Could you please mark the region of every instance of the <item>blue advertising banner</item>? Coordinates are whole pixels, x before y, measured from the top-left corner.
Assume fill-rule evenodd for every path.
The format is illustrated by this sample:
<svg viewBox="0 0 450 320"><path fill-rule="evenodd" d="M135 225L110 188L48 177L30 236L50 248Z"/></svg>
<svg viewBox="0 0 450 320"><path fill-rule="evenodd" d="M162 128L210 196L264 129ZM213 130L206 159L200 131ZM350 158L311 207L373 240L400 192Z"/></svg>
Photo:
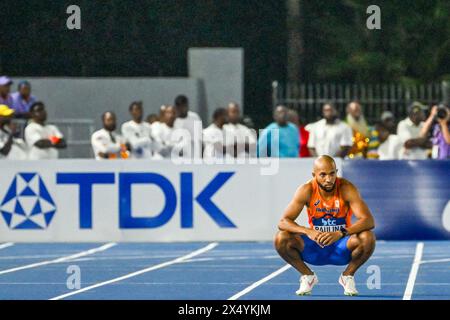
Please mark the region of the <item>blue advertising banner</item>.
<svg viewBox="0 0 450 320"><path fill-rule="evenodd" d="M375 218L376 224L375 232L378 239L393 240L437 240L450 239L450 161L445 160L393 161L348 160L343 162L343 176L349 180L358 187L363 198L366 202Z"/></svg>

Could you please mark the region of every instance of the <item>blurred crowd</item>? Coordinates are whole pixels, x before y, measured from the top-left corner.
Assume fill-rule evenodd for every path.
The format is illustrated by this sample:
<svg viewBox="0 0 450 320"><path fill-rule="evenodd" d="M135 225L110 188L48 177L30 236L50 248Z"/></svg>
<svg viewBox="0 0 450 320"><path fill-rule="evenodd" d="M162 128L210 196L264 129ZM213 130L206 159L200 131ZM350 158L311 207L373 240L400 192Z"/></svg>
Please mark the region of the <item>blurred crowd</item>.
<svg viewBox="0 0 450 320"><path fill-rule="evenodd" d="M296 110L280 105L273 110L273 122L257 132L248 118L243 118L239 104L231 101L226 107L214 109L209 125L204 125L199 115L191 110L188 97L179 94L172 103L161 106L158 113L145 116L143 102L132 101L128 108L130 118L119 126L115 112L107 111L101 115L102 128L92 134L91 141L94 157L99 160L114 159L149 159L156 160L176 157L212 159L269 157L292 158L324 155L352 159L375 159L384 160L407 159L413 160L426 159L450 159L450 108L443 104L428 106L415 101L409 105L404 119L396 119L392 112L384 111L377 123L369 124L365 119L363 105L357 101L351 101L347 104L345 117L341 119L335 106L330 102L322 105L322 119L306 125ZM59 150L67 147L67 143L61 131L54 125L47 123L46 105L33 96L30 83L26 81L19 81L16 92L11 93L12 80L5 76L0 76L0 158L17 159L55 159L59 157ZM24 119L26 126L22 133L13 119Z"/></svg>

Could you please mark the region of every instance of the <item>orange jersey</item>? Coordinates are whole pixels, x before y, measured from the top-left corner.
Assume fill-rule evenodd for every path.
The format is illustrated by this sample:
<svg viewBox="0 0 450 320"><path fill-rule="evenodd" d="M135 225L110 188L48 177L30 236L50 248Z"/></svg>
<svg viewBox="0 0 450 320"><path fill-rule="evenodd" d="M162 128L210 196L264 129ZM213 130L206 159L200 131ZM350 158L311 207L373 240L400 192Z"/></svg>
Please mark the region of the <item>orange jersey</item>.
<svg viewBox="0 0 450 320"><path fill-rule="evenodd" d="M313 191L307 209L309 223L312 228L322 232L331 232L340 230L343 227L349 227L351 224L351 217L352 213L351 209L342 196L340 188L341 179L337 178L333 197L326 201L321 196L319 192L319 187L315 179L312 180Z"/></svg>

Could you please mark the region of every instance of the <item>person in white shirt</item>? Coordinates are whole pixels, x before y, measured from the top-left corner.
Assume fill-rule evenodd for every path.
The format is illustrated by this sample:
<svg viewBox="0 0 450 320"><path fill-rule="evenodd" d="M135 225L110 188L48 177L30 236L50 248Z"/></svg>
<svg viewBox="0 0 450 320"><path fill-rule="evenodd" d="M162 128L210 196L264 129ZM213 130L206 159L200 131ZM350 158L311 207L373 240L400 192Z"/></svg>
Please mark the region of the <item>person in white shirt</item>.
<svg viewBox="0 0 450 320"><path fill-rule="evenodd" d="M0 159L18 160L22 160L27 159L27 147L24 141L16 136L16 126L11 121L14 116L15 111L12 109L5 105L0 105Z"/></svg>
<svg viewBox="0 0 450 320"><path fill-rule="evenodd" d="M398 136L394 134L391 134L388 127L382 123L375 124L375 129L378 133L378 138L380 143L377 149L376 154L379 160L397 160L401 158L403 144Z"/></svg>
<svg viewBox="0 0 450 320"><path fill-rule="evenodd" d="M172 154L172 151L176 152L180 152L182 149L182 140L178 138L175 132L174 123L176 119L176 112L174 106L166 106L162 116L160 116L160 124L156 127L152 127L153 132L153 136L159 145L159 153L165 158L171 158ZM180 157L180 154L175 155ZM173 149L176 148L176 150Z"/></svg>
<svg viewBox="0 0 450 320"><path fill-rule="evenodd" d="M391 111L387 110L381 114L380 119L383 126L387 128L391 134L396 134L397 127L396 120L394 115Z"/></svg>
<svg viewBox="0 0 450 320"><path fill-rule="evenodd" d="M6 105L0 105L0 158L6 158L10 152L11 148L13 144L13 137L12 133L8 130L6 126L8 122L13 118L14 110L10 108Z"/></svg>
<svg viewBox="0 0 450 320"><path fill-rule="evenodd" d="M231 145L233 149L233 155L235 158L239 158L256 157L256 136L255 132L250 129L246 126L240 123L241 119L239 104L233 102L229 104L227 109L228 115L228 123L223 126L226 134L227 140Z"/></svg>
<svg viewBox="0 0 450 320"><path fill-rule="evenodd" d="M152 132L151 125L143 121L143 111L142 102L138 101L130 103L129 110L132 117L130 121L123 123L121 127L121 132L124 139L130 144L131 148L130 158L137 159L146 159L157 158L155 159L163 158L157 153L158 145L152 136Z"/></svg>
<svg viewBox="0 0 450 320"><path fill-rule="evenodd" d="M178 95L175 100L175 108L177 113L177 117L174 124L175 129L182 129L186 130L186 134L184 139L183 156L185 158L201 158L201 151L202 127L202 122L198 114L189 110L189 105L188 98L183 95Z"/></svg>
<svg viewBox="0 0 450 320"><path fill-rule="evenodd" d="M353 136L352 129L338 118L337 111L333 105L327 102L322 109L323 119L316 122L310 126L310 134L308 142L308 148L313 157L324 155L328 155L334 157L340 157L344 158L350 150L353 143L352 138Z"/></svg>
<svg viewBox="0 0 450 320"><path fill-rule="evenodd" d="M45 105L41 102L35 102L30 108L31 122L26 126L24 136L29 149L29 160L56 159L59 157L58 149L63 149L67 147L67 145L63 135L57 127L53 125L46 124L47 117L47 113L45 109Z"/></svg>
<svg viewBox="0 0 450 320"><path fill-rule="evenodd" d="M24 140L18 137L19 132L15 123L8 121L2 124L0 120L0 159L17 160L28 160L28 147Z"/></svg>
<svg viewBox="0 0 450 320"><path fill-rule="evenodd" d="M153 130L157 130L157 128L160 124L164 122L163 120L164 116L164 113L167 107L167 105L161 105L159 110L159 114L155 117L157 118L152 122L151 121L151 126ZM149 122L150 124L149 117L153 115L149 115L147 118L147 122Z"/></svg>
<svg viewBox="0 0 450 320"><path fill-rule="evenodd" d="M228 150L232 152L233 148L228 148L227 149L225 134L224 126L227 122L227 110L224 108L219 108L214 111L213 116L213 123L203 130L203 159L222 159L226 157L232 157L232 155L227 152Z"/></svg>
<svg viewBox="0 0 450 320"><path fill-rule="evenodd" d="M98 160L109 159L125 159L129 157L129 153L130 147L123 137L119 135L115 132L116 128L116 116L114 112L108 111L102 115L103 128L93 133L91 138L91 142L95 158Z"/></svg>
<svg viewBox="0 0 450 320"><path fill-rule="evenodd" d="M402 159L415 160L428 159L429 150L433 146L429 138L421 136L421 131L424 125L423 121L425 117L424 111L427 107L418 102L413 102L408 108L408 117L400 122L397 127L397 134L403 144Z"/></svg>

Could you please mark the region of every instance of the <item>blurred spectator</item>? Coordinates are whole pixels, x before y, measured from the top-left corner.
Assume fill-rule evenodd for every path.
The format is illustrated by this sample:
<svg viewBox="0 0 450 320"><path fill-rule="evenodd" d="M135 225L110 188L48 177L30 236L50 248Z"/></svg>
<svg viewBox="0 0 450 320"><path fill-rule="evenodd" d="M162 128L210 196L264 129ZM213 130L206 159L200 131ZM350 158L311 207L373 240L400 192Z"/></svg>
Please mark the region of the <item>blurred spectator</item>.
<svg viewBox="0 0 450 320"><path fill-rule="evenodd" d="M432 158L437 159L450 159L450 108L443 104L438 105L440 106L433 106L429 116L425 122L421 132L421 137L427 137L431 128L432 130L432 138L431 140L433 145L432 154Z"/></svg>
<svg viewBox="0 0 450 320"><path fill-rule="evenodd" d="M347 106L346 113L347 111L346 122L353 130L362 134L366 136L368 135L368 126L362 111L362 108L360 103L356 101L351 101Z"/></svg>
<svg viewBox="0 0 450 320"><path fill-rule="evenodd" d="M159 159L163 158L157 153L158 145L152 137L152 130L150 124L143 121L143 108L141 100L130 103L129 110L132 120L129 121L122 124L121 129L122 136L129 144L131 148L130 158L139 159Z"/></svg>
<svg viewBox="0 0 450 320"><path fill-rule="evenodd" d="M227 108L228 118L228 123L223 126L226 133L227 143L233 146L233 156L239 158L252 157L256 157L256 137L253 131L246 126L240 123L241 119L240 109L238 103L230 103Z"/></svg>
<svg viewBox="0 0 450 320"><path fill-rule="evenodd" d="M408 117L405 119L399 122L397 129L397 134L404 145L402 153L402 159L416 160L428 158L428 151L431 147L431 143L427 137L421 136L421 131L424 125L423 121L425 116L424 111L427 107L418 102L413 102L408 108Z"/></svg>
<svg viewBox="0 0 450 320"><path fill-rule="evenodd" d="M13 133L8 129L8 125L14 114L14 110L5 105L0 105L0 159L7 158L11 150L13 143Z"/></svg>
<svg viewBox="0 0 450 320"><path fill-rule="evenodd" d="M25 141L20 137L21 133L18 125L14 120L10 120L5 124L4 129L11 133L13 136L13 143L10 151L7 158L13 160L24 160L28 159L29 148Z"/></svg>
<svg viewBox="0 0 450 320"><path fill-rule="evenodd" d="M24 118L28 119L30 116L29 110L32 104L38 100L31 93L31 84L27 81L21 81L18 85L18 91L12 94L13 102L13 108L15 111L15 118Z"/></svg>
<svg viewBox="0 0 450 320"><path fill-rule="evenodd" d="M258 141L258 157L267 157L294 158L298 157L299 151L299 136L297 127L288 121L288 109L284 106L276 106L273 116L275 121L264 129Z"/></svg>
<svg viewBox="0 0 450 320"><path fill-rule="evenodd" d="M228 156L232 157L232 155L227 153L227 147L225 137L225 133L224 126L227 122L227 110L224 108L219 108L214 111L213 116L213 121L208 127L203 130L203 143L204 147L203 152L203 159L222 159Z"/></svg>
<svg viewBox="0 0 450 320"><path fill-rule="evenodd" d="M201 158L201 152L202 126L202 122L198 114L189 110L189 105L188 98L183 95L178 95L175 100L175 108L177 113L177 117L174 124L175 129L184 129L188 131L191 137L185 136L184 142L183 153L183 157L188 158Z"/></svg>
<svg viewBox="0 0 450 320"><path fill-rule="evenodd" d="M158 115L154 114L149 114L146 119L146 122L151 125L158 121Z"/></svg>
<svg viewBox="0 0 450 320"><path fill-rule="evenodd" d="M53 125L46 124L47 117L47 113L45 109L45 105L41 102L35 102L30 108L31 120L25 129L25 140L29 148L29 159L35 160L50 159L57 159L59 155L58 149L63 149L67 146L63 135L57 127Z"/></svg>
<svg viewBox="0 0 450 320"><path fill-rule="evenodd" d="M9 108L13 108L13 104L14 104L12 96L10 94L10 88L13 83L13 82L9 77L5 76L0 76L0 104L8 106Z"/></svg>
<svg viewBox="0 0 450 320"><path fill-rule="evenodd" d="M366 121L362 111L362 108L359 102L355 101L351 101L347 106L346 113L347 111L346 122L352 129L353 136L352 140L353 140L352 148L347 155L351 158L358 157L356 158L366 157L367 152L367 148L369 140L368 138L369 134L369 128Z"/></svg>
<svg viewBox="0 0 450 320"><path fill-rule="evenodd" d="M396 120L394 114L390 111L385 111L380 115L381 122L385 128L387 128L391 134L396 134L396 127L397 129Z"/></svg>
<svg viewBox="0 0 450 320"><path fill-rule="evenodd" d="M129 157L129 152L130 146L126 142L124 138L119 135L115 132L116 128L116 116L114 112L108 111L102 115L103 128L93 133L91 138L91 142L94 154L97 160L108 159L116 159L120 158L125 159Z"/></svg>
<svg viewBox="0 0 450 320"><path fill-rule="evenodd" d="M158 120L162 122L164 117L165 111L169 106L167 105L161 105L159 109Z"/></svg>
<svg viewBox="0 0 450 320"><path fill-rule="evenodd" d="M324 118L316 122L310 126L310 134L308 143L308 147L312 156L329 155L335 157L345 157L348 153L353 143L352 138L352 129L345 123L341 121L338 117L337 111L331 103L323 104L322 113Z"/></svg>
<svg viewBox="0 0 450 320"><path fill-rule="evenodd" d="M171 156L172 149L180 142L176 140L174 133L174 123L176 119L176 112L174 106L166 106L160 118L160 124L156 127L152 126L152 130L153 136L160 146L159 153L165 158L170 158Z"/></svg>
<svg viewBox="0 0 450 320"><path fill-rule="evenodd" d="M159 113L156 117L156 119L153 123L152 121L152 129L154 130L158 129L156 128L164 121L162 120L164 117L164 113L167 107L166 105L161 105L159 109Z"/></svg>
<svg viewBox="0 0 450 320"><path fill-rule="evenodd" d="M377 158L380 160L396 160L401 158L402 150L402 143L399 137L395 134L391 134L388 128L382 123L375 124L375 129L378 133L379 145L376 151L377 156L372 158Z"/></svg>
<svg viewBox="0 0 450 320"><path fill-rule="evenodd" d="M290 122L294 124L295 124L298 129L299 138L300 140L300 144L299 157L309 157L311 156L309 150L307 146L309 138L309 131L306 130L304 125L302 124L301 124L299 116L297 111L292 109L290 109L288 113L288 117Z"/></svg>
<svg viewBox="0 0 450 320"><path fill-rule="evenodd" d="M366 158L371 159L378 159L378 148L380 144L379 131L378 133L377 126L378 124L374 125L376 126L371 126L369 129L369 142L368 144Z"/></svg>
<svg viewBox="0 0 450 320"><path fill-rule="evenodd" d="M369 140L367 148L367 158L372 159L378 159L379 157L378 152L378 148L380 144L379 137L379 133L377 129L379 123L386 129L392 134L396 135L396 127L395 118L392 112L388 111L384 111L380 117L380 122L373 126L369 126Z"/></svg>

